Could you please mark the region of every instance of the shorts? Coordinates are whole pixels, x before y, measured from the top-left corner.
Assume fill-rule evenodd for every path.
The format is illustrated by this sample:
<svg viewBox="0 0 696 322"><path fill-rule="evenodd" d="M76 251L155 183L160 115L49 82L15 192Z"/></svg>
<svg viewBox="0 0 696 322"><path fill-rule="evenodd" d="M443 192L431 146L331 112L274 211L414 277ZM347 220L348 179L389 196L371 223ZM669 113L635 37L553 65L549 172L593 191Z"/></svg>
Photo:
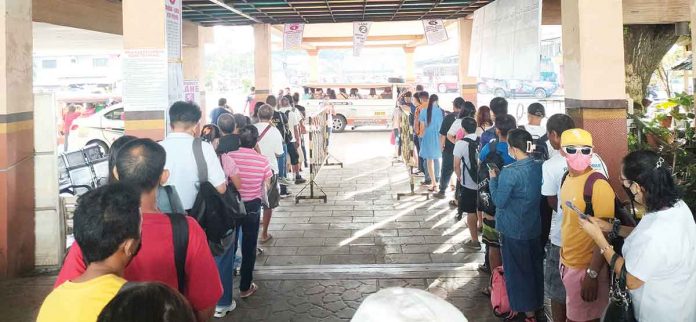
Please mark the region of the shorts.
<svg viewBox="0 0 696 322"><path fill-rule="evenodd" d="M471 213L476 213L477 190L469 189L465 187L459 186L458 209L458 214Z"/></svg>
<svg viewBox="0 0 696 322"><path fill-rule="evenodd" d="M581 296L581 283L586 274L586 269L569 268L561 264L560 269L562 279L566 292L566 315L569 320L578 321L588 321L601 318L609 302L609 278L607 269L603 269L599 274L598 279L598 292L597 299L592 302L585 302Z"/></svg>
<svg viewBox="0 0 696 322"><path fill-rule="evenodd" d="M484 218L482 230L483 230L482 236L482 240L484 244L488 245L490 247L495 247L500 248L499 236L499 232L495 228L495 220L489 220Z"/></svg>
<svg viewBox="0 0 696 322"><path fill-rule="evenodd" d="M546 295L552 300L559 303L565 303L566 297L565 287L563 283L559 269L560 263L560 247L549 243L546 247L546 254L544 268L544 280Z"/></svg>
<svg viewBox="0 0 696 322"><path fill-rule="evenodd" d="M296 143L292 142L291 143L287 143L287 151L289 158L290 156L290 161L291 165L298 165L299 163L299 155L296 148L295 149L295 144Z"/></svg>

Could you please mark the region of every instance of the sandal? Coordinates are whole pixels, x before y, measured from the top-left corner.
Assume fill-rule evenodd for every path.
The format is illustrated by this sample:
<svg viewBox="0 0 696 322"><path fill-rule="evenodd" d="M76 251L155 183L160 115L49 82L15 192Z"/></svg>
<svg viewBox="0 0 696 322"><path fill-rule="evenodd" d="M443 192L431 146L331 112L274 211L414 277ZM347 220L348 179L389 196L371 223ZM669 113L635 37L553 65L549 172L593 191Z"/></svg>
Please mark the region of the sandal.
<svg viewBox="0 0 696 322"><path fill-rule="evenodd" d="M250 289L246 291L242 292L240 292L240 298L247 298L251 296L258 290L258 286L254 283L251 283Z"/></svg>
<svg viewBox="0 0 696 322"><path fill-rule="evenodd" d="M270 234L267 235L269 236L265 239L261 239L260 241L263 245L264 244L271 240L274 237Z"/></svg>
<svg viewBox="0 0 696 322"><path fill-rule="evenodd" d="M449 205L452 207L458 207L457 201L455 200L450 200Z"/></svg>

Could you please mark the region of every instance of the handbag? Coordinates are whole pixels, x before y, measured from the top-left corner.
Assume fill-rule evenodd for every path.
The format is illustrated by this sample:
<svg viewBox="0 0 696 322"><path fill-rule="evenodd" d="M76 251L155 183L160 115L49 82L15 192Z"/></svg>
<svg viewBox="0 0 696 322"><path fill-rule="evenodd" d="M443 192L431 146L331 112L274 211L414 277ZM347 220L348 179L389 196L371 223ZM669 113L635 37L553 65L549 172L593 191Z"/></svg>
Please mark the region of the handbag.
<svg viewBox="0 0 696 322"><path fill-rule="evenodd" d="M610 300L601 322L636 322L633 304L626 283L626 276L627 272L625 262L619 274L615 274L615 265L619 256L616 253L611 260L610 267L612 274L612 283L610 289L609 296Z"/></svg>
<svg viewBox="0 0 696 322"><path fill-rule="evenodd" d="M262 197L262 204L267 208L273 209L279 206L280 197L280 193L278 187L278 177L275 173L271 178L271 184L269 189L267 190L264 185L266 183L262 183L263 196Z"/></svg>

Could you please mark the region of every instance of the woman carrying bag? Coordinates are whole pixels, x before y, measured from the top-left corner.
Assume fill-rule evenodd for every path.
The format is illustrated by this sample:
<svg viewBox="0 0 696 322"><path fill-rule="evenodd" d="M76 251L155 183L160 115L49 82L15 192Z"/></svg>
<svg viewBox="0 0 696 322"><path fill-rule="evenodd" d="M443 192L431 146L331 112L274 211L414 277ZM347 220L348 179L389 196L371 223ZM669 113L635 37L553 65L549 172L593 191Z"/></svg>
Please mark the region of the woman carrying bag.
<svg viewBox="0 0 696 322"><path fill-rule="evenodd" d="M635 151L624 157L621 178L623 186L634 200L646 207L647 213L636 227L621 226L617 221L611 223L592 217L587 219L579 218L583 229L589 234L600 249L604 257L611 266L615 281L610 294L610 302L603 321L696 321L696 224L692 213L687 205L681 199L676 185L664 159L652 151ZM626 237L622 250L624 257L619 256L612 248L608 240L617 236ZM607 239L603 232L609 233Z"/></svg>

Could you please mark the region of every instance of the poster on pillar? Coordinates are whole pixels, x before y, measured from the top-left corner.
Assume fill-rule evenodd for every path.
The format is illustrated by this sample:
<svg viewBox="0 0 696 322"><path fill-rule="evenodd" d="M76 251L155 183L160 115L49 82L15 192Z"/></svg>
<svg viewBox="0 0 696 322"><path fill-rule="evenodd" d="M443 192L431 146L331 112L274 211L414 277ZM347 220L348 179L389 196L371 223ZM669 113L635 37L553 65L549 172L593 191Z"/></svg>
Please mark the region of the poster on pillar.
<svg viewBox="0 0 696 322"><path fill-rule="evenodd" d="M197 80L184 80L183 87L184 85L184 100L188 102L193 102L197 104L200 104L199 81Z"/></svg>
<svg viewBox="0 0 696 322"><path fill-rule="evenodd" d="M353 22L353 56L359 56L366 41L368 36L371 25L371 22Z"/></svg>
<svg viewBox="0 0 696 322"><path fill-rule="evenodd" d="M469 76L483 78L515 80L536 80L540 78L541 34L541 0L497 0L475 11L473 15L473 21L469 60Z"/></svg>
<svg viewBox="0 0 696 322"><path fill-rule="evenodd" d="M123 101L126 112L131 111L164 111L168 104L168 71L167 54L164 49L127 49L124 53L122 70L123 74Z"/></svg>
<svg viewBox="0 0 696 322"><path fill-rule="evenodd" d="M304 24L300 23L293 23L284 25L283 42L283 50L294 50L301 49L303 37Z"/></svg>
<svg viewBox="0 0 696 322"><path fill-rule="evenodd" d="M162 0L165 1L166 20L166 40L168 57L170 61L181 61L182 55L182 0Z"/></svg>
<svg viewBox="0 0 696 322"><path fill-rule="evenodd" d="M431 45L446 41L448 40L448 36L447 31L441 19L430 19L428 20L423 20L422 22L424 30L428 45Z"/></svg>

